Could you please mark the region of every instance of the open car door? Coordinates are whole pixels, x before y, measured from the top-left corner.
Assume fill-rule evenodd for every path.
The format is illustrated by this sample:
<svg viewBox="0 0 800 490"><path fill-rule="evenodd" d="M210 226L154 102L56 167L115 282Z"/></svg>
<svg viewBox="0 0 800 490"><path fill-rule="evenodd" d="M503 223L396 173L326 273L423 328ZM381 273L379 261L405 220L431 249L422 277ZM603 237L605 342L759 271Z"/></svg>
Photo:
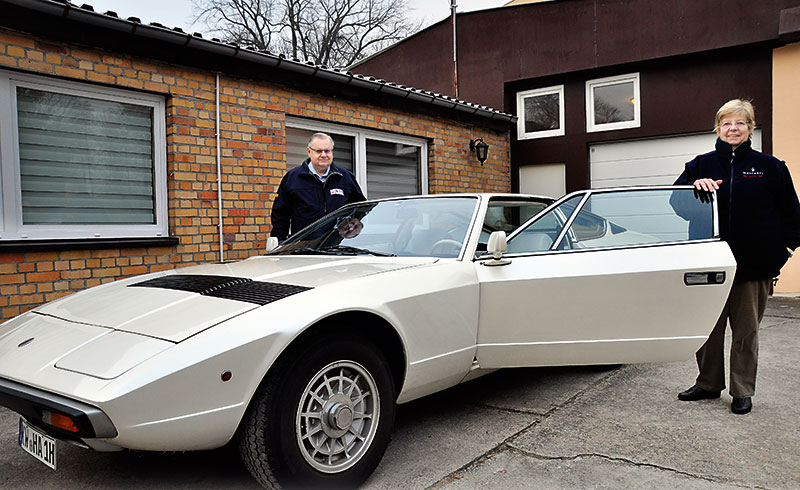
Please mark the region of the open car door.
<svg viewBox="0 0 800 490"><path fill-rule="evenodd" d="M484 256L475 262L480 285L480 305L477 358L481 368L524 366L599 364L686 360L706 341L726 301L735 272L735 260L727 244L719 239L714 195L695 193L693 187L660 187L624 188L581 191L564 197L508 237L508 251L499 262Z"/></svg>

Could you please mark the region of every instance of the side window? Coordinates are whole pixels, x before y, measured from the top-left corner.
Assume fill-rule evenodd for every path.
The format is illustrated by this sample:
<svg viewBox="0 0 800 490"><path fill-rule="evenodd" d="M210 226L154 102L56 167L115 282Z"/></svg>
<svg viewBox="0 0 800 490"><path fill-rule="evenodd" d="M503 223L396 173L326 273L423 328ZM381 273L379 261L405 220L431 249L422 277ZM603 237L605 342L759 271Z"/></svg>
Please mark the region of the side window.
<svg viewBox="0 0 800 490"><path fill-rule="evenodd" d="M711 204L695 197L692 189L677 189L675 190L648 190L613 192L592 194L581 209L558 247L559 250L629 246L713 238L712 216L713 210Z"/></svg>
<svg viewBox="0 0 800 490"><path fill-rule="evenodd" d="M482 227L478 245L476 251L476 257L485 252L489 236L495 231L505 231L508 236L521 225L539 213L549 205L549 202L513 201L494 200L489 203Z"/></svg>
<svg viewBox="0 0 800 490"><path fill-rule="evenodd" d="M711 239L715 237L713 222L713 204L706 199L702 199L690 188L663 188L600 192L593 191L572 220L569 220L585 194L576 195L563 202L509 239L508 253L540 252L550 250L572 250L635 246L652 244ZM569 226L558 243L554 244L568 222Z"/></svg>
<svg viewBox="0 0 800 490"><path fill-rule="evenodd" d="M508 253L538 252L550 249L566 223L583 197L583 195L576 195L545 214L508 241Z"/></svg>

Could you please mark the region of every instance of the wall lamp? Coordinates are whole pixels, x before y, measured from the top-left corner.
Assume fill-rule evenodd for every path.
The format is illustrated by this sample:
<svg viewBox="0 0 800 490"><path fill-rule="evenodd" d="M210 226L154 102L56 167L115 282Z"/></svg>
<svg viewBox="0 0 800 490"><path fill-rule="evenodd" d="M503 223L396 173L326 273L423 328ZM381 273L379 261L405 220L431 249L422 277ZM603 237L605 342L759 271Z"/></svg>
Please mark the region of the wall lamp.
<svg viewBox="0 0 800 490"><path fill-rule="evenodd" d="M485 143L481 137L476 139L471 139L469 145L470 151L476 153L476 157L482 166L486 160L488 156L489 144Z"/></svg>

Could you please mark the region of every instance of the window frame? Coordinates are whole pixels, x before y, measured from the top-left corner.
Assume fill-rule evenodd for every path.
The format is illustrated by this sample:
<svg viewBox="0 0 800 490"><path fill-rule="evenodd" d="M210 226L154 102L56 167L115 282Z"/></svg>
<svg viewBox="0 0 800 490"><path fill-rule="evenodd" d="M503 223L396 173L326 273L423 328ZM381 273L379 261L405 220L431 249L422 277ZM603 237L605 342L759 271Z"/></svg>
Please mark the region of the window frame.
<svg viewBox="0 0 800 490"><path fill-rule="evenodd" d="M420 195L428 195L428 141L423 139L363 128L340 125L328 122L291 117L287 116L285 126L289 127L317 132L329 132L354 137L353 151L354 157L354 172L356 180L367 198L369 198L367 182L367 161L366 144L368 139L378 141L416 146L420 148L419 174L420 178Z"/></svg>
<svg viewBox="0 0 800 490"><path fill-rule="evenodd" d="M48 240L99 240L134 238L168 238L168 218L166 152L166 102L163 96L29 74L0 70L0 114L8 114L0 120L0 243ZM153 111L152 139L153 143L154 224L68 224L25 225L22 220L22 199L20 167L18 115L16 93L17 87L27 88L79 97L113 101L128 104L150 107Z"/></svg>
<svg viewBox="0 0 800 490"><path fill-rule="evenodd" d="M640 72L601 78L586 81L586 133L636 128L641 127L641 104L640 81ZM595 110L594 89L600 87L622 84L623 83L633 82L634 114L634 120L600 124L595 124L594 119Z"/></svg>
<svg viewBox="0 0 800 490"><path fill-rule="evenodd" d="M517 139L522 140L544 138L561 136L565 136L565 113L564 90L564 84L553 86L528 90L517 93L516 101L517 119ZM545 130L533 132L525 132L525 113L524 102L526 97L556 94L559 96L559 128L551 130Z"/></svg>

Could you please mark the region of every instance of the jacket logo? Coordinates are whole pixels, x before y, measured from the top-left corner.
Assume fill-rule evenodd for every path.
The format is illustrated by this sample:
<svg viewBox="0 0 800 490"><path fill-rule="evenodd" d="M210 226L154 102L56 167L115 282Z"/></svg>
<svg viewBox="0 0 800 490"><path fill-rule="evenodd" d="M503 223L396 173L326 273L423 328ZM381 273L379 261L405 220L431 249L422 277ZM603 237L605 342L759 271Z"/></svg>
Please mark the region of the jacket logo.
<svg viewBox="0 0 800 490"><path fill-rule="evenodd" d="M332 188L334 189L330 189L330 195L339 195L344 196L344 192L342 189L338 188Z"/></svg>
<svg viewBox="0 0 800 490"><path fill-rule="evenodd" d="M743 177L748 178L757 177L759 178L764 177L764 173L762 171L758 171L753 167L748 171L746 170L742 172Z"/></svg>

